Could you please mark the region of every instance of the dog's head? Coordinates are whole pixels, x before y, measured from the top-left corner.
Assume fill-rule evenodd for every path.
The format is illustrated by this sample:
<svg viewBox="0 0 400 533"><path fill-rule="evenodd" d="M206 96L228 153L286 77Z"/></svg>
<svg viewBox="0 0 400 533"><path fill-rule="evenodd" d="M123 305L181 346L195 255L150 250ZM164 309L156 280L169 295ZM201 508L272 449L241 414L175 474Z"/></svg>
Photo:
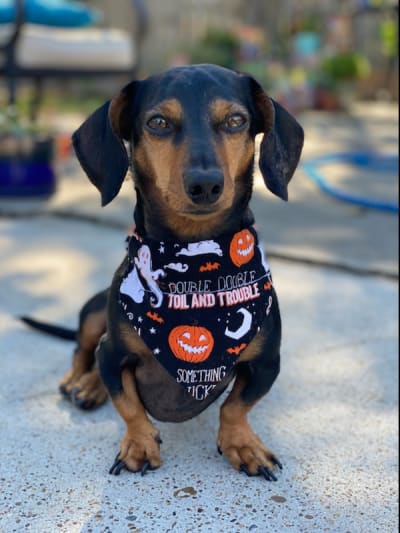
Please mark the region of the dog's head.
<svg viewBox="0 0 400 533"><path fill-rule="evenodd" d="M140 196L158 216L170 220L177 216L180 224L187 220L211 218L228 212L236 206L246 207L251 195L254 154L254 141L256 134L263 133L259 159L259 166L268 189L284 200L288 199L287 186L298 164L303 143L303 130L293 117L275 101L268 97L260 86L252 77L211 64L172 68L161 74L130 83L116 96L92 114L73 135L73 144L80 163L91 181L100 191L103 205L108 204L118 193L128 169L129 161L124 142L128 142L132 149L131 163L136 187Z"/></svg>

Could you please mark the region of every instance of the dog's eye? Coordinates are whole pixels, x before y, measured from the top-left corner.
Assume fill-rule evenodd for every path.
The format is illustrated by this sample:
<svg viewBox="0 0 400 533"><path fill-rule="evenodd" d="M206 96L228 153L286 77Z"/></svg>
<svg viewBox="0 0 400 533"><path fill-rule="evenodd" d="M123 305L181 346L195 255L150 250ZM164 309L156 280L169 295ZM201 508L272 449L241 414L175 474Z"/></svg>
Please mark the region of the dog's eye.
<svg viewBox="0 0 400 533"><path fill-rule="evenodd" d="M151 118L147 121L147 124L148 128L154 132L159 133L167 133L171 130L171 126L167 119L160 115L156 115Z"/></svg>
<svg viewBox="0 0 400 533"><path fill-rule="evenodd" d="M228 131L235 132L241 130L246 125L247 121L246 117L241 114L237 113L236 113L226 118L225 122L223 124L224 129Z"/></svg>

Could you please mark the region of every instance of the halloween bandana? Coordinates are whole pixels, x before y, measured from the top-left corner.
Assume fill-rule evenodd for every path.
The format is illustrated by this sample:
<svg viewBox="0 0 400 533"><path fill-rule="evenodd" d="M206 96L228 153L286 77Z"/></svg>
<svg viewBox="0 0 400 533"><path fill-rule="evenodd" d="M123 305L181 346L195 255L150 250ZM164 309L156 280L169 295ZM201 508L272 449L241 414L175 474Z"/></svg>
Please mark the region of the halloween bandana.
<svg viewBox="0 0 400 533"><path fill-rule="evenodd" d="M158 360L179 383L197 400L204 400L233 368L242 352L260 329L261 324L269 314L273 300L271 275L269 266L258 243L257 234L252 226L233 234L217 239L186 243L170 241L158 242L132 234L127 240L129 263L126 273L120 287L119 302L135 330L139 334Z"/></svg>

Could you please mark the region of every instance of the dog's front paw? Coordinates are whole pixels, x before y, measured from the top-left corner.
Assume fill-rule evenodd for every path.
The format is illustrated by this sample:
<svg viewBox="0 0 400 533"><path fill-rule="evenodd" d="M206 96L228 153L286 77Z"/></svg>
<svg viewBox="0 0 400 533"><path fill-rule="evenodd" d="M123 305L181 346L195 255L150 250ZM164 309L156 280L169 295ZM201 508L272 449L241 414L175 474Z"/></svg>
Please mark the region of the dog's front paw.
<svg viewBox="0 0 400 533"><path fill-rule="evenodd" d="M234 468L245 473L249 476L262 476L269 481L276 481L277 479L273 472L277 465L282 470L282 465L272 452L266 448L262 442L247 423L233 425L222 425L219 431L218 438L218 451L226 456Z"/></svg>
<svg viewBox="0 0 400 533"><path fill-rule="evenodd" d="M76 406L85 410L90 410L100 406L107 400L107 392L101 380L98 369L96 369L83 373L77 372L72 368L64 377L60 383L59 388L61 393Z"/></svg>
<svg viewBox="0 0 400 533"><path fill-rule="evenodd" d="M131 434L127 432L121 443L120 451L109 471L110 474L118 476L123 469L136 473L140 472L142 476L149 470L153 470L161 466L162 462L160 454L160 448L161 440L159 434L152 424L142 432Z"/></svg>

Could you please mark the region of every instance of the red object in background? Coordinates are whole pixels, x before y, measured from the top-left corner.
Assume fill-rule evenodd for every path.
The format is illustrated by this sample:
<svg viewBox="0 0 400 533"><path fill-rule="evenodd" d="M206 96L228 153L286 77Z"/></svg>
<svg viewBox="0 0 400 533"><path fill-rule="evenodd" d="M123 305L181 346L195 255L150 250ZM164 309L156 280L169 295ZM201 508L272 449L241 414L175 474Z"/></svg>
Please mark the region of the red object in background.
<svg viewBox="0 0 400 533"><path fill-rule="evenodd" d="M67 159L71 156L72 152L72 147L71 138L69 134L58 134L56 141L56 160L63 160Z"/></svg>

